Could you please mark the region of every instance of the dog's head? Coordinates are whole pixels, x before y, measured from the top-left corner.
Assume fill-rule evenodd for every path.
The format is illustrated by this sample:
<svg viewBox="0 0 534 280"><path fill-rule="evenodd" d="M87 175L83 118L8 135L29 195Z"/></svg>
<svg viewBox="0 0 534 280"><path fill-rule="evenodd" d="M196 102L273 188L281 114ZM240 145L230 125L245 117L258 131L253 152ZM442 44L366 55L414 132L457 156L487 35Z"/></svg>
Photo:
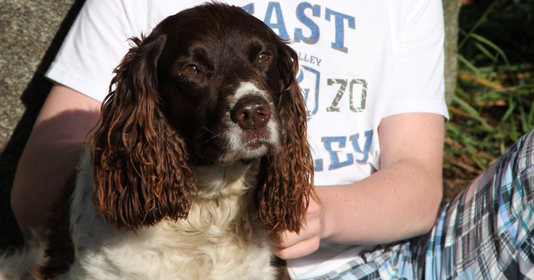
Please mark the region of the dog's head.
<svg viewBox="0 0 534 280"><path fill-rule="evenodd" d="M178 219L186 217L190 206L190 199L196 191L195 178L190 166L224 165L261 158L256 197L260 218L270 230L277 232L285 230L298 231L313 191L311 185L313 173L311 156L306 140L306 114L303 98L295 78L298 67L298 56L270 28L240 8L219 4L208 4L180 12L162 21L146 39L132 39L135 44L118 67L107 98L103 104L100 124L92 139L94 170L95 206L114 226L135 228L152 225L165 218Z"/></svg>

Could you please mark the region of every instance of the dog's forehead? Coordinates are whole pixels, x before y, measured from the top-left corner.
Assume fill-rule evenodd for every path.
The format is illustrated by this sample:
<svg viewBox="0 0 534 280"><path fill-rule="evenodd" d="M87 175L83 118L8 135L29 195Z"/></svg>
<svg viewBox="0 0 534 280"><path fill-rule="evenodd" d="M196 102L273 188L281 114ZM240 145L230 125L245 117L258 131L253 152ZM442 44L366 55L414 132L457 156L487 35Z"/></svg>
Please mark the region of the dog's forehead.
<svg viewBox="0 0 534 280"><path fill-rule="evenodd" d="M258 38L265 42L272 41L275 35L270 28L265 25L262 21L249 14L243 9L238 7L219 4L215 4L199 6L183 11L166 19L161 23L163 31L170 38L176 37L184 42L189 42L199 40L206 40L210 39L219 41L225 39L237 41L243 37L250 38Z"/></svg>

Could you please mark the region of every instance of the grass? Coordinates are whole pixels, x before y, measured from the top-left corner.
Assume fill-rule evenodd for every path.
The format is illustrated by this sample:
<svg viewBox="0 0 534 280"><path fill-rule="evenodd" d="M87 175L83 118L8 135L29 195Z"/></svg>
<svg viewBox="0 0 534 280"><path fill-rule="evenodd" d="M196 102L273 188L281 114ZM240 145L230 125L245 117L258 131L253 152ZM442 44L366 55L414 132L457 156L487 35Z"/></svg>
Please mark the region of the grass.
<svg viewBox="0 0 534 280"><path fill-rule="evenodd" d="M458 57L459 67L458 82L453 101L449 106L451 120L446 127L444 170L446 200L448 199L468 182L483 171L500 156L522 135L534 128L534 67L529 58L534 58L534 22L533 18L534 4L531 0L478 0L461 8L460 17L460 34L458 48Z"/></svg>

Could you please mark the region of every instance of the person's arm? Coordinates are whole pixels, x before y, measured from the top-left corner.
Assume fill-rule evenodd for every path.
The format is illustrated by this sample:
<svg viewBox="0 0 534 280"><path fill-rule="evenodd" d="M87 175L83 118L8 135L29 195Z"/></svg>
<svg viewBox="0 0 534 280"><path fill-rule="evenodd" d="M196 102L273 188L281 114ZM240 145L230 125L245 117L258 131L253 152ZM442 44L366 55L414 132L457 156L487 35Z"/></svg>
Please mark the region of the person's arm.
<svg viewBox="0 0 534 280"><path fill-rule="evenodd" d="M68 175L77 164L88 134L98 121L101 101L108 93L113 71L130 47L128 39L134 36L139 37L150 27L156 23L151 13L152 5L130 5L128 1L118 0L86 0L53 63L45 76L56 83L42 108L17 168L11 199L11 204L20 227L27 234L30 227L41 221Z"/></svg>
<svg viewBox="0 0 534 280"><path fill-rule="evenodd" d="M84 143L87 138L88 134L98 121L101 103L60 84L54 85L41 110L18 164L11 196L11 205L20 228L26 234L30 233L30 228L39 224L43 219L71 171L77 166L81 154L84 148Z"/></svg>
<svg viewBox="0 0 534 280"><path fill-rule="evenodd" d="M321 240L333 242L359 244L383 244L416 236L428 232L434 224L442 196L442 159L444 135L444 119L441 115L425 113L411 113L396 115L383 119L378 130L381 149L381 169L364 180L348 185L320 187L315 187L321 204L312 203L309 208L307 218L307 226L299 235L287 232L278 237L272 237L273 246L277 255L284 259L291 259L308 255L317 249Z"/></svg>

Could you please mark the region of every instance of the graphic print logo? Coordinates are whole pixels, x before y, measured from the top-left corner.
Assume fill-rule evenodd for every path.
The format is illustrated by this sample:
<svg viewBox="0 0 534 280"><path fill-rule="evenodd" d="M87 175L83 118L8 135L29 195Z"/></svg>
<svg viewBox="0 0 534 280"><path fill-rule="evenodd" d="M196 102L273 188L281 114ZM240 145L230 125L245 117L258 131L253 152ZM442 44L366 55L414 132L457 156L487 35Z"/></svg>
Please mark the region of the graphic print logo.
<svg viewBox="0 0 534 280"><path fill-rule="evenodd" d="M319 98L320 76L320 72L314 68L303 65L302 64L299 73L297 77L297 81L303 91L305 102L306 100L307 115L308 121L317 113L319 104Z"/></svg>
<svg viewBox="0 0 534 280"><path fill-rule="evenodd" d="M340 112L340 108L338 106L340 101L343 97L348 87L349 93L349 107L351 111L357 113L361 112L365 110L366 101L367 97L367 84L366 80L360 79L352 79L349 83L347 79L327 79L327 86L332 86L335 84L339 84L339 89L332 102L331 106L326 108L327 112Z"/></svg>

